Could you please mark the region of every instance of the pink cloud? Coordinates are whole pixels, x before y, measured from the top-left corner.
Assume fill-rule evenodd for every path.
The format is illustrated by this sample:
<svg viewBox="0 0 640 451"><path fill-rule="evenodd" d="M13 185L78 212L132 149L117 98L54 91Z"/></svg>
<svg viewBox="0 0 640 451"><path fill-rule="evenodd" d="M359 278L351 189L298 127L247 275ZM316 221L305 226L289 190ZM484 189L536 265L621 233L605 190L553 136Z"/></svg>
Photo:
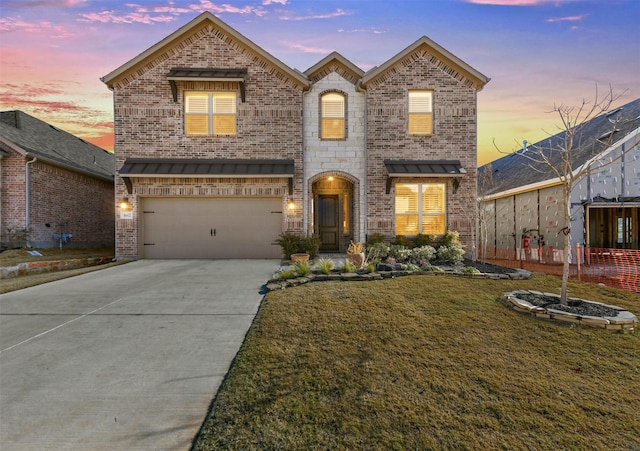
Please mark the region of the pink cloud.
<svg viewBox="0 0 640 451"><path fill-rule="evenodd" d="M268 6L266 5L277 4L286 5L288 2L288 0L263 0L262 3L263 5Z"/></svg>
<svg viewBox="0 0 640 451"><path fill-rule="evenodd" d="M325 14L312 15L306 16L284 16L281 18L282 20L291 21L314 20L317 19L329 19L349 15L349 13L342 9L338 8L334 12Z"/></svg>
<svg viewBox="0 0 640 451"><path fill-rule="evenodd" d="M484 5L509 6L532 6L546 4L550 3L557 4L565 2L570 2L576 0L463 0L468 3Z"/></svg>
<svg viewBox="0 0 640 451"><path fill-rule="evenodd" d="M300 51L304 53L323 54L328 54L332 52L332 50L323 48L311 47L304 46L300 44L294 44L289 47L297 51Z"/></svg>

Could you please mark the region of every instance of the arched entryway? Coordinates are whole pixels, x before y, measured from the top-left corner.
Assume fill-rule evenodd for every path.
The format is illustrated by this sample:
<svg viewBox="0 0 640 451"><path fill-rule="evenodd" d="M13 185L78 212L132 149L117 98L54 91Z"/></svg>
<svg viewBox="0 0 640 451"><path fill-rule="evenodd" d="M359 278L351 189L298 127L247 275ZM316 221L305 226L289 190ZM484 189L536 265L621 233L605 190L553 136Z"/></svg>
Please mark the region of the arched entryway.
<svg viewBox="0 0 640 451"><path fill-rule="evenodd" d="M353 188L357 183L357 179L347 174L337 173L324 173L318 175L310 180L311 188L311 221L313 233L319 237L321 242L321 252L345 252L350 242L356 234L357 218L357 207L358 203L356 197L358 190Z"/></svg>

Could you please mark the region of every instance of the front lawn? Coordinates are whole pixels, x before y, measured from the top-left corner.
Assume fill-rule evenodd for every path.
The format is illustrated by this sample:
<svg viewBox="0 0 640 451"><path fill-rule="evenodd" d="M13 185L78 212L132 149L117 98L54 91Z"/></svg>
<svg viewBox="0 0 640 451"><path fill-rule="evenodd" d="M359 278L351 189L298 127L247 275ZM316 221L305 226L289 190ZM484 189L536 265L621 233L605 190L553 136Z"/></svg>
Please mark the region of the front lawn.
<svg viewBox="0 0 640 451"><path fill-rule="evenodd" d="M503 292L526 288L559 293L560 279L536 274L531 280L517 281L471 279L454 277L415 276L371 282L318 282L268 294L194 445L195 450L234 449L636 449L640 440L640 332L627 335L535 319L506 308L497 300ZM570 296L617 305L640 316L639 294L570 281Z"/></svg>

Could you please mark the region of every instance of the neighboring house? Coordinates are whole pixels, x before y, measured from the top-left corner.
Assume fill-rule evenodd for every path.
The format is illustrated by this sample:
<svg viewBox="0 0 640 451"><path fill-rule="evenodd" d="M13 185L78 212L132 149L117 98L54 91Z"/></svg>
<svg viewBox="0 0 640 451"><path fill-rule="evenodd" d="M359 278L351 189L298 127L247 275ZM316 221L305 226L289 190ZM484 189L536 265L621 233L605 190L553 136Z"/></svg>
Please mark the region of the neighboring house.
<svg viewBox="0 0 640 451"><path fill-rule="evenodd" d="M59 246L114 246L114 155L100 148L21 111L6 111L0 114L0 247L12 247L25 246L45 248Z"/></svg>
<svg viewBox="0 0 640 451"><path fill-rule="evenodd" d="M365 241L368 234L398 235L439 234L455 229L469 248L474 247L476 231L476 96L489 79L424 36L388 61L366 73L339 54L334 52L303 73L292 69L211 14L205 13L101 79L114 94L116 169L116 199L123 203L116 220L117 258L278 258L282 252L274 242L282 232L319 235L323 251L345 252L350 240Z"/></svg>
<svg viewBox="0 0 640 451"><path fill-rule="evenodd" d="M579 244L590 247L640 249L640 98L623 106L594 118L587 122L575 137L572 153L574 172L586 165L589 169L585 176L575 181L570 197L571 211L570 237L572 245ZM535 154L541 150L558 147L567 132L563 132L479 168L479 194L482 200L481 222L487 233L488 248L526 249L525 240L529 242L530 249L562 248L564 223L562 185L547 164L535 164L522 153ZM539 252L531 252L527 256L537 258ZM551 162L559 168L559 158ZM490 249L488 257L492 257Z"/></svg>

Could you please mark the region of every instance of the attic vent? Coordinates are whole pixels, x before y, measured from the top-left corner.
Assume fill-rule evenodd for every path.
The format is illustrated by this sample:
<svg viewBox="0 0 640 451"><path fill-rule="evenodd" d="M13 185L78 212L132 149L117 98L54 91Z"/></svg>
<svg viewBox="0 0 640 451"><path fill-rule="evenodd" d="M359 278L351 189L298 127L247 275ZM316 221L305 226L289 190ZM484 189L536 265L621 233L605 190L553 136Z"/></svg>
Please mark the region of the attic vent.
<svg viewBox="0 0 640 451"><path fill-rule="evenodd" d="M608 117L609 117L615 114L620 112L624 108L620 107L618 108L613 110L606 113L605 116Z"/></svg>

